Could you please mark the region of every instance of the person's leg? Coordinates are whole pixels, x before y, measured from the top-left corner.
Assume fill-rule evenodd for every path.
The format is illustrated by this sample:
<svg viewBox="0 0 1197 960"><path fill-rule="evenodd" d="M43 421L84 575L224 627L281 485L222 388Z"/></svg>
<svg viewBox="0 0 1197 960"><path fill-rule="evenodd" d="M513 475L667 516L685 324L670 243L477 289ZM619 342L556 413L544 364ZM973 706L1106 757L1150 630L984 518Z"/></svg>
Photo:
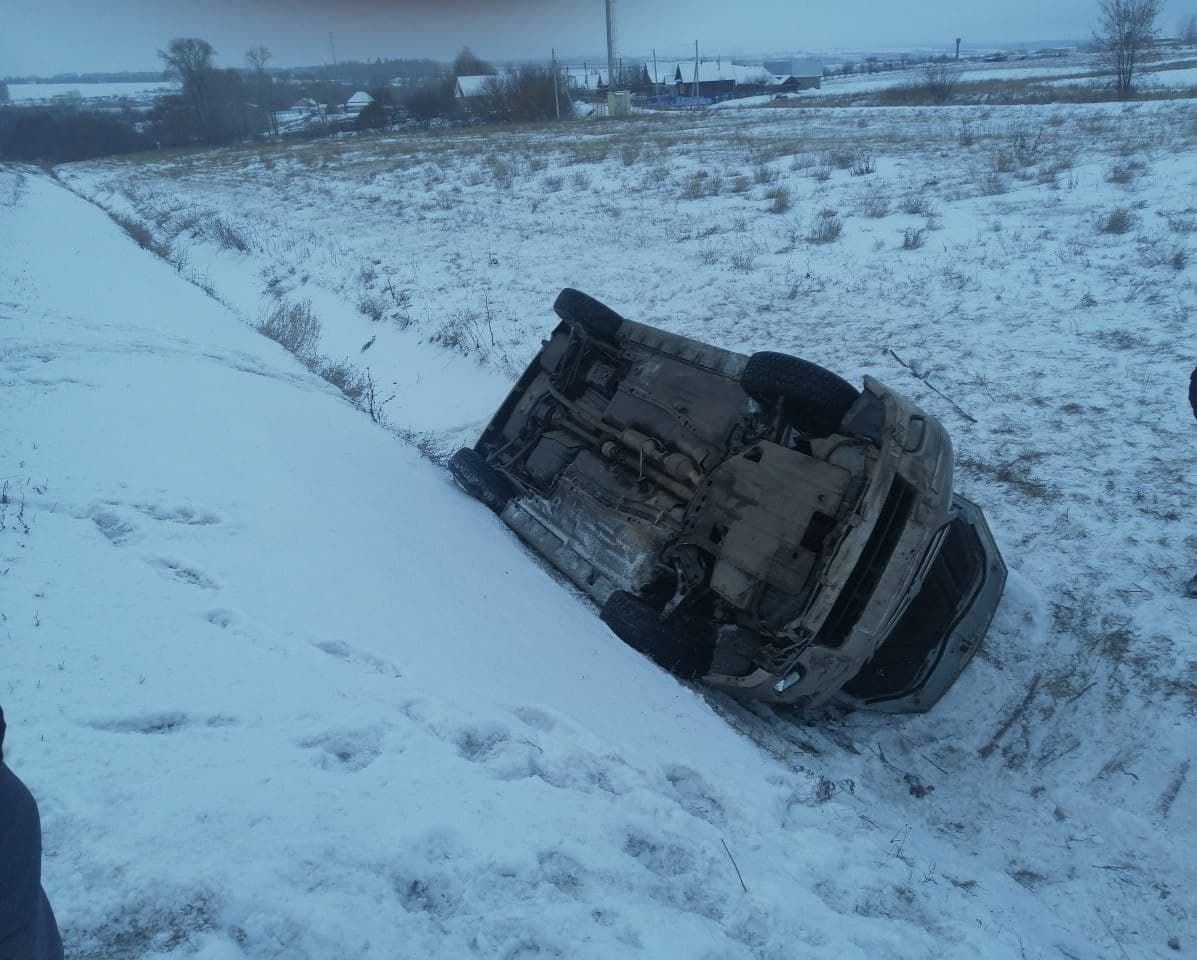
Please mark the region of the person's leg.
<svg viewBox="0 0 1197 960"><path fill-rule="evenodd" d="M41 887L41 838L40 821L35 800L19 779L0 759L0 958L18 957L33 960L61 960L63 955L61 941L53 913Z"/></svg>

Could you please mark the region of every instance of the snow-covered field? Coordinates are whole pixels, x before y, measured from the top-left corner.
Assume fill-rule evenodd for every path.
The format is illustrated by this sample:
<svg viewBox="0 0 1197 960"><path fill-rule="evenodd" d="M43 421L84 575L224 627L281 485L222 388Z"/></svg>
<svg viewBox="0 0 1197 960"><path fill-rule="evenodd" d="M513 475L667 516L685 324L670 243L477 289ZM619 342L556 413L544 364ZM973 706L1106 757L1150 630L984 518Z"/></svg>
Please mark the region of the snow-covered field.
<svg viewBox="0 0 1197 960"><path fill-rule="evenodd" d="M0 362L8 403L0 472L9 484L0 541L0 669L12 764L42 800L49 888L74 956L327 957L1174 957L1197 945L1197 795L1191 765L1197 698L1196 605L1178 594L1196 568L1197 431L1184 398L1194 344L1197 110L1172 102L1131 106L898 110L740 110L543 130L376 137L60 167L61 186L39 174L0 173L0 234L21 238L0 259ZM777 716L677 683L619 645L588 608L403 439L434 453L473 437L553 321L548 305L565 284L591 291L631 316L731 347L799 352L851 378L874 374L941 416L956 440L958 486L984 505L1013 574L985 650L928 716ZM323 324L319 353L370 371L386 423L378 425L251 326L280 305L306 301ZM158 259L69 189L149 228Z"/></svg>
<svg viewBox="0 0 1197 960"><path fill-rule="evenodd" d="M78 97L87 102L111 101L123 99L147 100L179 89L179 84L172 82L145 82L96 83L15 83L8 86L11 101L18 106L50 102L57 97Z"/></svg>
<svg viewBox="0 0 1197 960"><path fill-rule="evenodd" d="M1050 58L1033 62L1019 61L999 63L982 63L968 62L961 65L960 80L966 83L993 81L994 82L1076 76L1099 69L1095 58L1075 54L1066 58ZM802 96L870 92L923 81L924 68L920 66L902 70L887 71L874 74L860 74L826 77L819 91L804 91Z"/></svg>
<svg viewBox="0 0 1197 960"><path fill-rule="evenodd" d="M1089 86L1109 86L1110 78L1100 55L1076 53L1058 57L1046 57L990 63L968 61L961 64L960 82L965 84L984 83L999 84L1020 81L1033 81L1055 86L1084 85ZM868 93L924 82L924 67L919 67L868 74L825 77L819 90L804 91L799 95L804 99ZM1191 64L1197 56L1197 49L1183 48L1175 53L1140 64L1136 76L1136 83L1146 88L1186 89L1197 85L1192 70L1175 68L1178 63Z"/></svg>
<svg viewBox="0 0 1197 960"><path fill-rule="evenodd" d="M1197 68L1188 67L1140 71L1135 77L1135 84L1138 89L1145 91L1169 90L1188 91L1197 86ZM1048 81L1049 86L1080 85L1097 88L1109 85L1109 77L1100 75Z"/></svg>

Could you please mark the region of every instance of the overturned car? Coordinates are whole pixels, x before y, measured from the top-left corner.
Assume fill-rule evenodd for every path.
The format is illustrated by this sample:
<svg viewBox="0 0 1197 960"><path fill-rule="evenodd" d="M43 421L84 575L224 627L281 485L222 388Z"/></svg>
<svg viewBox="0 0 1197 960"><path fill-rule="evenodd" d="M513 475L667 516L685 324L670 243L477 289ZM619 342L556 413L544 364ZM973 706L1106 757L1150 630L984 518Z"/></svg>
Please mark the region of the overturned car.
<svg viewBox="0 0 1197 960"><path fill-rule="evenodd" d="M984 637L1005 585L1006 569L979 507L953 491L952 445L939 421L868 376L862 391L814 363L780 353L738 354L631 321L580 291L565 289L553 305L561 321L473 447L457 451L448 465L460 486L491 508L530 546L592 598L614 634L667 669L741 697L810 707L831 700L889 712L923 711L934 705L966 666Z"/></svg>

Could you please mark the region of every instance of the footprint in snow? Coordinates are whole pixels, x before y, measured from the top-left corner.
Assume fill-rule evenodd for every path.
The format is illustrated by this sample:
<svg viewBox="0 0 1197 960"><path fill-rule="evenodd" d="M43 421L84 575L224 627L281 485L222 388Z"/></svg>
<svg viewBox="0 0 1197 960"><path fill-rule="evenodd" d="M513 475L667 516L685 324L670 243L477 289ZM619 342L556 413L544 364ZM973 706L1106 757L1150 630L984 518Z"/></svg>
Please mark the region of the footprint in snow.
<svg viewBox="0 0 1197 960"><path fill-rule="evenodd" d="M85 724L93 729L115 733L134 733L146 735L160 735L176 733L191 727L223 727L236 725L239 721L235 717L219 714L204 716L197 716L175 711L165 711L124 717L116 717L91 721Z"/></svg>
<svg viewBox="0 0 1197 960"><path fill-rule="evenodd" d="M695 868L694 856L688 849L663 837L653 837L638 828L632 828L624 837L623 852L634 859L651 872L660 877L677 877L694 872Z"/></svg>
<svg viewBox="0 0 1197 960"><path fill-rule="evenodd" d="M91 508L84 516L92 520L99 532L115 545L123 545L138 533L137 527L127 516L128 511L134 511L153 520L191 526L207 526L221 523L220 519L215 513L186 505L169 507L153 504L129 504L116 501L107 501Z"/></svg>
<svg viewBox="0 0 1197 960"><path fill-rule="evenodd" d="M363 770L369 766L381 755L384 730L380 727L331 731L299 741L299 746L316 752L316 762L322 769L343 772L355 772Z"/></svg>
<svg viewBox="0 0 1197 960"><path fill-rule="evenodd" d="M455 740L458 753L465 759L471 762L484 762L494 756L500 747L511 739L507 731L498 725L468 727L459 732Z"/></svg>
<svg viewBox="0 0 1197 960"><path fill-rule="evenodd" d="M548 732L553 730L557 724L556 719L546 712L537 708L525 706L515 708L512 712L515 716L528 726L541 732Z"/></svg>
<svg viewBox="0 0 1197 960"><path fill-rule="evenodd" d="M100 533L114 545L121 545L128 541L136 532L136 528L112 510L100 508L94 508L89 516Z"/></svg>
<svg viewBox="0 0 1197 960"><path fill-rule="evenodd" d="M359 663L384 676L395 678L401 678L403 674L401 670L392 663L367 651L360 650L341 640L318 641L313 644L316 648L334 658L349 663Z"/></svg>
<svg viewBox="0 0 1197 960"><path fill-rule="evenodd" d="M573 896L578 894L583 885L585 870L578 861L559 850L551 849L540 852L537 857L541 881L551 885L563 893Z"/></svg>
<svg viewBox="0 0 1197 960"><path fill-rule="evenodd" d="M231 611L222 609L215 609L209 611L205 614L205 618L209 623L222 629L227 629L232 626L237 622L237 615Z"/></svg>
<svg viewBox="0 0 1197 960"><path fill-rule="evenodd" d="M200 571L179 561L163 557L150 558L147 562L165 576L188 585L210 590L219 590L219 584Z"/></svg>
<svg viewBox="0 0 1197 960"><path fill-rule="evenodd" d="M687 813L714 825L723 823L725 816L723 804L714 796L714 792L698 772L683 765L672 765L666 771L666 778L672 789L673 797Z"/></svg>
<svg viewBox="0 0 1197 960"><path fill-rule="evenodd" d="M192 526L206 526L218 524L222 521L215 513L187 505L168 507L156 504L132 504L133 509L154 520Z"/></svg>

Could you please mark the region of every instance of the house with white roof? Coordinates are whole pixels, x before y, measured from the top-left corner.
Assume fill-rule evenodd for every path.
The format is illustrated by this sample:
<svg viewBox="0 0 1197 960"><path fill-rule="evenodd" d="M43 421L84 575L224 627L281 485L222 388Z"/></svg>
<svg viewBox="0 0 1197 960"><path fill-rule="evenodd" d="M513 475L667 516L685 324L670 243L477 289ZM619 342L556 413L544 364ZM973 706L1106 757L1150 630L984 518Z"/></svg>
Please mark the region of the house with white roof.
<svg viewBox="0 0 1197 960"><path fill-rule="evenodd" d="M773 77L773 85L781 90L820 89L823 73L823 64L815 58L792 58L787 60L765 61L763 67Z"/></svg>
<svg viewBox="0 0 1197 960"><path fill-rule="evenodd" d="M490 92L496 84L501 82L500 78L494 75L468 75L455 78L455 97L460 100L478 97Z"/></svg>
<svg viewBox="0 0 1197 960"><path fill-rule="evenodd" d="M646 72L652 82L672 89L680 96L694 95L696 82L698 96L715 98L733 96L740 87L767 87L773 82L768 72L762 66L733 63L727 59L692 61L676 61L658 62L655 66L650 62L646 64Z"/></svg>
<svg viewBox="0 0 1197 960"><path fill-rule="evenodd" d="M373 97L368 93L364 91L358 91L350 97L345 106L347 112L356 115L361 113L361 111L373 101Z"/></svg>

